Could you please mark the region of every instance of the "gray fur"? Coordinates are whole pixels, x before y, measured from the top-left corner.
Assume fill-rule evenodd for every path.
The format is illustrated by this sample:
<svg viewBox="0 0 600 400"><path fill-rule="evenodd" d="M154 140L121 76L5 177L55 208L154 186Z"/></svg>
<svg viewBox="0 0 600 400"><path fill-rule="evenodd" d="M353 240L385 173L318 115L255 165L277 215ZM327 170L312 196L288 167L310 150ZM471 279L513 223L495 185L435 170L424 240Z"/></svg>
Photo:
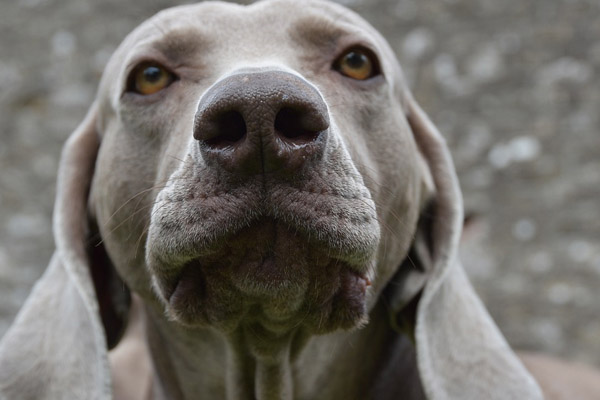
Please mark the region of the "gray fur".
<svg viewBox="0 0 600 400"><path fill-rule="evenodd" d="M111 398L113 387L117 398L340 399L362 398L499 399L541 399L540 389L504 340L468 282L455 254L462 225L462 198L445 141L409 93L392 51L383 38L361 18L341 6L322 1L272 0L246 7L213 2L167 9L140 26L125 39L106 66L94 107L66 145L61 164L55 220L56 255L0 347L0 393L4 398L69 399ZM197 105L210 88L235 73L247 70L275 71L293 74L316 90L326 104L330 122L325 150L315 167L290 180L256 175L234 184L207 163L192 136ZM181 78L152 101L123 93L127 75L136 62L150 57L176 70ZM380 60L383 77L376 82L353 83L329 68L337 55L356 42L371 48ZM269 280L260 272L240 278L236 271L245 256L241 249L262 258L262 244L275 237L276 280ZM133 315L123 340L110 352L100 340L103 320L108 337L119 338L121 323L110 327L103 311L113 311L118 322L129 305L113 288L133 292ZM192 283L199 270L183 271L195 259L201 259L205 297L185 295L174 300L171 292L189 278ZM409 320L404 334L391 329L389 317ZM91 280L98 275L117 282L104 286ZM417 266L406 262L410 247L415 248ZM131 357L138 357L140 367L132 374ZM271 230L255 226L258 221L268 221ZM417 304L416 315L408 311L410 302ZM371 283L362 295L361 289L367 280Z"/></svg>

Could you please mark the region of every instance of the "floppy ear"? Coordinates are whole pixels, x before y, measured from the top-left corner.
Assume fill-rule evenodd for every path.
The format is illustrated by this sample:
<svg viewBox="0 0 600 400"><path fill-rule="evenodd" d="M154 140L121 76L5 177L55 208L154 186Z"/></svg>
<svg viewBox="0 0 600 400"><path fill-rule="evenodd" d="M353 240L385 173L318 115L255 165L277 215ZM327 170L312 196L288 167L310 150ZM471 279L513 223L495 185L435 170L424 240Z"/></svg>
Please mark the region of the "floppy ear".
<svg viewBox="0 0 600 400"><path fill-rule="evenodd" d="M412 268L400 268L393 285L403 289L388 296L401 321L411 320L417 353L417 361L422 383L428 398L435 400L440 399L543 399L542 394L537 384L510 348L471 286L458 259L457 252L463 221L462 198L453 164L444 139L424 112L409 93L407 100L407 118L418 146L428 166L433 182L433 197L420 222L414 245L409 255Z"/></svg>
<svg viewBox="0 0 600 400"><path fill-rule="evenodd" d="M71 399L87 398L94 399L110 397L111 387L107 353L108 342L117 342L124 320L123 312L119 313L114 305L111 287L116 278L109 260L101 247L90 241L93 232L88 221L87 199L99 144L99 137L96 131L97 104L93 104L83 121L70 137L63 149L58 176L58 186L53 218L53 228L56 245L56 250L46 271L34 287L28 299L0 344L0 398ZM127 291L119 301L126 304L129 296Z"/></svg>

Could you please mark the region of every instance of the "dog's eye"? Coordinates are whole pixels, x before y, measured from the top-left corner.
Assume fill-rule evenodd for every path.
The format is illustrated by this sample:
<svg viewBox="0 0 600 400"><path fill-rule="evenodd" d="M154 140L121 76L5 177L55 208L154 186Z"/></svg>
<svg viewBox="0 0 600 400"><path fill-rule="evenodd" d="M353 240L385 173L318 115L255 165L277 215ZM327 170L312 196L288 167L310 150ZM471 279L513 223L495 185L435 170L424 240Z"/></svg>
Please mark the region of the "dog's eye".
<svg viewBox="0 0 600 400"><path fill-rule="evenodd" d="M167 69L156 63L148 62L144 62L135 67L130 75L128 82L128 91L132 91L144 95L149 95L157 92L169 86L175 79L174 74L167 70Z"/></svg>
<svg viewBox="0 0 600 400"><path fill-rule="evenodd" d="M333 68L343 75L356 80L366 80L380 74L378 62L376 58L372 52L363 48L354 48L347 51L333 63Z"/></svg>

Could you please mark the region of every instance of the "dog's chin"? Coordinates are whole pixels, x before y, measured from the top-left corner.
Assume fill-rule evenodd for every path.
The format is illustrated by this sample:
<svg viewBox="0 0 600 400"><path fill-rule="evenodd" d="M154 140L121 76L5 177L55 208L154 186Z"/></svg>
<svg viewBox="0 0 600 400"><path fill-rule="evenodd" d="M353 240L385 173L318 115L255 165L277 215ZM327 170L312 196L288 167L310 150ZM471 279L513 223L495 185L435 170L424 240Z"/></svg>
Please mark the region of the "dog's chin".
<svg viewBox="0 0 600 400"><path fill-rule="evenodd" d="M270 220L262 220L226 238L222 238L214 248L180 267L176 275L171 277L154 275L161 296L165 301L167 313L174 321L189 326L209 326L225 331L232 331L241 327L253 327L276 334L284 334L300 328L312 334L322 334L338 329L350 329L366 322L366 294L369 281L367 274L371 267L368 262L363 265L352 264L329 255L322 243L312 243L308 237L283 224Z"/></svg>

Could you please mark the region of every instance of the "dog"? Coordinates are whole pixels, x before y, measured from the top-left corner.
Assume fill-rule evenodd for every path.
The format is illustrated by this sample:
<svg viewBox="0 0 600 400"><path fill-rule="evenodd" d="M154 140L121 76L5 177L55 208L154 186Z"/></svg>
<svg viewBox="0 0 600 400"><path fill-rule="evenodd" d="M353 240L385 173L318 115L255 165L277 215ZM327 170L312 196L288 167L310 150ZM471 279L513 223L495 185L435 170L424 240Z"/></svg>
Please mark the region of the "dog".
<svg viewBox="0 0 600 400"><path fill-rule="evenodd" d="M2 398L55 399L222 399L543 399L541 388L503 338L471 286L456 256L462 224L462 199L450 154L443 138L410 93L391 48L372 26L344 7L324 1L271 0L247 6L210 2L167 9L141 25L124 40L106 66L95 102L62 151L54 218L56 252L0 346L0 393Z"/></svg>

